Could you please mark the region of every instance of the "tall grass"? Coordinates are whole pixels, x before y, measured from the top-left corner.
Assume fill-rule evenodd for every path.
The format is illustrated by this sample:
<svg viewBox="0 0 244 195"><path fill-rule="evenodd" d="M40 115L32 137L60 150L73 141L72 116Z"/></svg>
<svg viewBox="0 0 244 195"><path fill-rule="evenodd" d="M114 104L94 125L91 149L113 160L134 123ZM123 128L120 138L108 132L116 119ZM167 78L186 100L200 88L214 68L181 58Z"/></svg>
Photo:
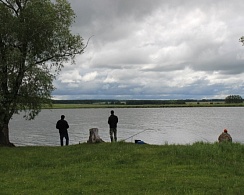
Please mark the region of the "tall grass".
<svg viewBox="0 0 244 195"><path fill-rule="evenodd" d="M119 143L84 144L62 147L30 147L0 148L0 168L1 172L0 181L0 194L110 194L218 194L244 194L244 146L237 143L227 144L229 143L221 144L196 143L192 145L165 145L161 146L153 145L140 145L129 143L117 142Z"/></svg>

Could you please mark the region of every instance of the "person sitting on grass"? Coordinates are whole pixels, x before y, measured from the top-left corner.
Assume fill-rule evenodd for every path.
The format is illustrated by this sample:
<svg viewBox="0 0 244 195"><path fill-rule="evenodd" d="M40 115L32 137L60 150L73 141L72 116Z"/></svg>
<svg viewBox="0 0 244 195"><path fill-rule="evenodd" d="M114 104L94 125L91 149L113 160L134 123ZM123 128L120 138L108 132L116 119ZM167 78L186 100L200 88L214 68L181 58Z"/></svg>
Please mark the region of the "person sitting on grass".
<svg viewBox="0 0 244 195"><path fill-rule="evenodd" d="M224 133L223 131L219 137L218 136L218 141L221 142L232 142L232 138L228 132L227 129L224 129Z"/></svg>

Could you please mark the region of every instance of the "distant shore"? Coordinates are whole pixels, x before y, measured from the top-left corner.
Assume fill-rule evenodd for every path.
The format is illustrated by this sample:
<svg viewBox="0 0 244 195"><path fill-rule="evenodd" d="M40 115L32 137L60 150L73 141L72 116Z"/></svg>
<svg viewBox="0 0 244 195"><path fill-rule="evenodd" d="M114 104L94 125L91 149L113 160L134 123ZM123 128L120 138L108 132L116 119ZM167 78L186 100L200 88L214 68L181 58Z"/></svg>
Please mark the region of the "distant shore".
<svg viewBox="0 0 244 195"><path fill-rule="evenodd" d="M164 108L191 107L243 107L244 105L244 103L234 103L230 104L222 103L203 103L197 104L199 103L190 102L192 103L180 104L150 104L136 105L116 104L52 104L52 106L47 105L43 105L42 109L70 109L89 108Z"/></svg>

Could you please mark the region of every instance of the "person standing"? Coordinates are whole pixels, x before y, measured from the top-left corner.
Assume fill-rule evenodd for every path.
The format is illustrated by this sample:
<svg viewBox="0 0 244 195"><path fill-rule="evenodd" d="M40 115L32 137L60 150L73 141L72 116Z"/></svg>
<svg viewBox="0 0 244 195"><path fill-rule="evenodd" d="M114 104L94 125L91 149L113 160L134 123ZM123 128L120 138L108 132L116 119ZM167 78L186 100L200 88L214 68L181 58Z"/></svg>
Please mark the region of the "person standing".
<svg viewBox="0 0 244 195"><path fill-rule="evenodd" d="M111 142L115 141L116 143L117 139L117 128L118 118L115 114L114 116L114 112L115 111L111 110L111 114L108 119L108 123L110 128L110 136Z"/></svg>
<svg viewBox="0 0 244 195"><path fill-rule="evenodd" d="M63 115L61 115L61 118L58 122L57 120L56 127L58 130L59 128L60 140L61 146L63 146L63 138L67 139L66 140L66 146L69 145L69 141L68 130L67 130L69 127L69 125L67 121L63 119L66 117Z"/></svg>

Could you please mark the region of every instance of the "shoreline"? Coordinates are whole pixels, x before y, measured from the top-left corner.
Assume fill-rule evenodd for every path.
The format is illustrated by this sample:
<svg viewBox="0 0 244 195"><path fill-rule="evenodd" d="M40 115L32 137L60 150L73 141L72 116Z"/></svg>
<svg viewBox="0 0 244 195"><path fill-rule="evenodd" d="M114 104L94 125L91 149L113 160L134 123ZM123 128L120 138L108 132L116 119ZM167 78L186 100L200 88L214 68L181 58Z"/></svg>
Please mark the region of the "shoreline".
<svg viewBox="0 0 244 195"><path fill-rule="evenodd" d="M204 103L199 104L195 103L189 103L187 104L154 104L135 105L115 104L52 104L52 106L48 105L43 105L42 109L72 109L91 108L178 108L197 107L244 107L244 103L227 104L223 103L219 104L218 103L214 104Z"/></svg>

